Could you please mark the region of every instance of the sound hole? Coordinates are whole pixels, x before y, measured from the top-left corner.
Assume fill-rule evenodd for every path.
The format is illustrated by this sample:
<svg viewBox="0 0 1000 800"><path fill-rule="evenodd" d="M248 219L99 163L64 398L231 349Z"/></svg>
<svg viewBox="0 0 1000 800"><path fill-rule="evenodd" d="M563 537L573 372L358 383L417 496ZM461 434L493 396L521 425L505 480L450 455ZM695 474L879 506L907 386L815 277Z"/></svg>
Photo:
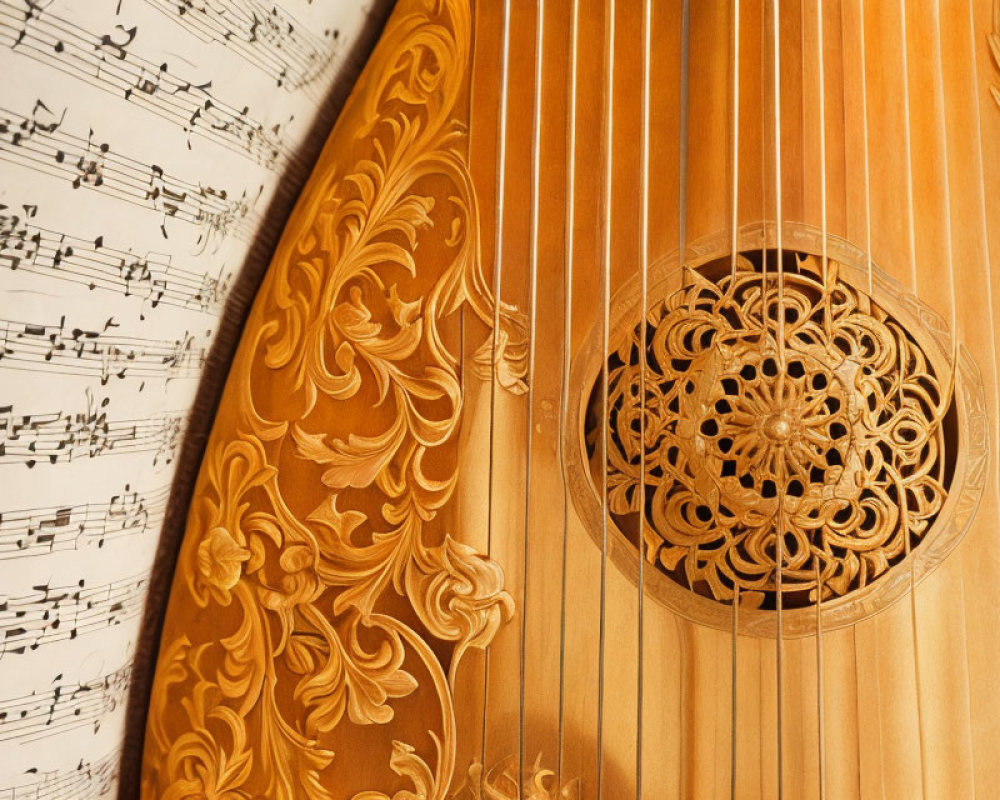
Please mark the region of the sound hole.
<svg viewBox="0 0 1000 800"><path fill-rule="evenodd" d="M937 375L917 339L877 302L838 276L837 263L830 261L825 282L820 258L790 251L783 255L780 290L776 255L742 254L733 273L728 256L689 273L686 286L649 308L645 343L645 382L640 384L640 327L634 327L609 355L606 415L602 377L595 378L589 400L585 440L594 482L606 481L610 515L618 527L662 573L693 592L725 604L739 587L742 605L776 609L777 557L780 548L782 605L790 609L845 595L871 584L918 547L942 509L951 482L956 444L956 418L951 402L951 375ZM602 459L602 418L607 434L607 460Z"/></svg>

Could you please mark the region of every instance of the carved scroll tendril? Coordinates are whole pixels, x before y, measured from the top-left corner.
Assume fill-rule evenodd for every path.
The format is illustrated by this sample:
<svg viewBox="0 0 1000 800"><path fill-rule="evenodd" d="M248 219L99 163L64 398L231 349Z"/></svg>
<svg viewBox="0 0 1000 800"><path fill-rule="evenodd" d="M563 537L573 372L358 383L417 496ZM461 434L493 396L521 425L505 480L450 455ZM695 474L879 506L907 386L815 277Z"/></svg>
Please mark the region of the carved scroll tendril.
<svg viewBox="0 0 1000 800"><path fill-rule="evenodd" d="M420 717L430 728L421 742L394 741L387 749L382 785L354 793L357 800L445 798L452 781L457 744L451 691L464 652L487 646L513 609L499 566L449 534L440 518L457 482L455 450L463 400L447 320L464 308L491 326L494 302L480 268L478 207L467 164L467 132L459 101L467 87L472 19L467 0L404 0L398 6L282 240L248 322L199 476L179 563L150 708L143 781L144 798L331 800L352 774L346 726L387 726L416 694L435 699L440 713ZM505 351L493 366L502 386L516 392L523 384L524 326L510 307L499 309Z"/></svg>

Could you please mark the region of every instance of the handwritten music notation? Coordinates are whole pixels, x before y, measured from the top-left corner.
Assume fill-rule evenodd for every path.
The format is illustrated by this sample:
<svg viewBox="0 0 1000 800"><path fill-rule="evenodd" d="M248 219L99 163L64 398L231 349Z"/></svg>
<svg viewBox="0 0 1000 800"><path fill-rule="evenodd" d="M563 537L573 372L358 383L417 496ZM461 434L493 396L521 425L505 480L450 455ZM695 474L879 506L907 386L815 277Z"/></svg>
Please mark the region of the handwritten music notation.
<svg viewBox="0 0 1000 800"><path fill-rule="evenodd" d="M111 31L100 34L88 31L40 6L35 0L1 0L0 5L0 45L55 68L92 86L119 96L179 126L187 133L208 139L226 148L247 156L271 170L291 164L303 168L284 140L284 123L266 125L251 115L249 106L238 107L220 100L213 92L212 81L173 74L167 62L155 63L132 52L130 48L137 35L138 27L118 25Z"/></svg>
<svg viewBox="0 0 1000 800"><path fill-rule="evenodd" d="M62 672L51 681L51 688L33 691L28 694L14 697L0 697L0 742L10 740L31 741L48 737L67 730L89 726L96 734L106 716L121 706L126 696L131 677L131 663L112 672L87 682L73 682L65 680Z"/></svg>
<svg viewBox="0 0 1000 800"><path fill-rule="evenodd" d="M107 584L90 586L85 579L81 579L73 586L51 586L44 584L33 586L31 593L17 596L0 595L0 658L36 650L45 645L79 637L117 625L136 617L142 610L148 578L148 571Z"/></svg>
<svg viewBox="0 0 1000 800"><path fill-rule="evenodd" d="M183 180L168 173L158 164L147 164L114 151L107 142L99 142L93 129L84 137L62 129L67 109L55 112L39 98L28 116L0 107L0 158L56 178L68 180L74 189L87 187L123 201L162 214L161 232L167 239L166 218L185 222L200 227L203 247L231 235L248 243L258 228L259 218L254 208L260 193L245 190L237 198L226 190Z"/></svg>
<svg viewBox="0 0 1000 800"><path fill-rule="evenodd" d="M185 331L182 337L171 341L116 335L118 324L110 317L99 330L70 327L64 315L58 323L50 325L0 319L0 368L36 369L48 366L63 374L98 375L103 386L112 377L118 378L159 376L169 378L194 377L200 374L208 355L211 332L199 337Z"/></svg>
<svg viewBox="0 0 1000 800"><path fill-rule="evenodd" d="M340 40L340 29L326 27L319 36L311 32L287 12L274 5L269 7L257 0L147 0L148 4L168 15L200 39L220 43L274 80L277 86L290 90L307 88L328 71L334 60Z"/></svg>
<svg viewBox="0 0 1000 800"><path fill-rule="evenodd" d="M50 413L15 415L13 405L0 406L0 463L22 463L30 468L39 463L55 464L108 455L132 453L153 453L153 465L172 463L185 427L185 415L179 412L134 419L114 419L108 415L109 397L96 402L88 398L87 408L80 412L55 411Z"/></svg>
<svg viewBox="0 0 1000 800"><path fill-rule="evenodd" d="M0 476L9 488L0 508L0 800L85 800L114 793L120 779L132 787L130 770L118 765L123 743L136 733L122 714L133 656L146 648L136 640L150 585L141 571L154 562L164 524L184 511L170 506L180 452L205 370L210 346L226 352L283 225L331 125L356 63L358 33L374 44L375 25L369 25L371 0L325 3L308 0L0 0L0 72L9 79L0 107L0 387ZM194 418L198 441L211 422L206 416ZM378 0L378 17L388 12L389 0Z"/></svg>
<svg viewBox="0 0 1000 800"><path fill-rule="evenodd" d="M115 751L96 761L86 761L81 759L73 769L39 772L36 767L25 771L26 778L16 785L0 789L0 800L61 800L66 797L75 800L95 800L109 795L118 781L120 755Z"/></svg>
<svg viewBox="0 0 1000 800"><path fill-rule="evenodd" d="M157 533L164 518L170 487L166 485L150 492L139 492L126 483L123 492L113 495L108 501L5 511L0 512L0 561L64 551L102 548L106 542L125 537Z"/></svg>
<svg viewBox="0 0 1000 800"><path fill-rule="evenodd" d="M219 271L214 274L198 272L174 265L171 256L147 251L140 255L130 250L106 244L102 235L89 240L26 223L26 219L35 216L38 207L23 205L24 215L3 213L9 209L0 203L0 267L68 281L85 286L91 290L99 289L119 293L126 297L139 297L153 308L160 305L197 310L208 313L220 310L232 284L232 275Z"/></svg>

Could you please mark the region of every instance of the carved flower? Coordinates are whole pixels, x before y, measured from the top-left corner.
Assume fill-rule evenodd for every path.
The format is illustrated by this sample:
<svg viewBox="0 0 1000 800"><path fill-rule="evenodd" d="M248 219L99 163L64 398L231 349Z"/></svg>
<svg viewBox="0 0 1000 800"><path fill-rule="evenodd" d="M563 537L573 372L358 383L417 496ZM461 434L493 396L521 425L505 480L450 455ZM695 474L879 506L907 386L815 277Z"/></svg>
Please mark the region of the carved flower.
<svg viewBox="0 0 1000 800"><path fill-rule="evenodd" d="M230 601L230 591L237 583L242 575L242 564L251 558L250 551L239 544L225 527L218 526L211 529L199 545L196 558L198 571L212 598L222 605L228 605Z"/></svg>
<svg viewBox="0 0 1000 800"><path fill-rule="evenodd" d="M503 572L498 564L482 556L470 546L446 537L442 545L429 551L429 563L422 570L414 563L407 574L407 590L423 622L434 636L449 641L457 641L456 664L462 651L470 647L486 647L492 640L502 622L510 618L514 609L513 599L503 588Z"/></svg>

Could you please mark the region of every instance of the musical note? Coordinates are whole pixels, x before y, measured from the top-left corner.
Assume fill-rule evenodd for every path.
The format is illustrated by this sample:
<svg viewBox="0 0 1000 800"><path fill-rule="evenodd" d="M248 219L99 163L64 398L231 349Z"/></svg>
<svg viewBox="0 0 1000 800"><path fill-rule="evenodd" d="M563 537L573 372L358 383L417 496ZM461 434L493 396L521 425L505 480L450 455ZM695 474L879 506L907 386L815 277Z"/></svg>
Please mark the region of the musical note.
<svg viewBox="0 0 1000 800"><path fill-rule="evenodd" d="M199 226L206 243L230 235L247 242L260 225L254 207L261 193L247 190L236 196L223 189L185 181L169 174L160 165L144 163L113 151L107 143L99 141L93 129L84 138L69 132L64 127L65 109L57 116L39 99L29 117L0 108L0 158L58 178L68 179L74 189L88 187L129 203L157 211L168 217Z"/></svg>
<svg viewBox="0 0 1000 800"><path fill-rule="evenodd" d="M246 61L275 80L277 85L290 91L308 88L329 70L334 61L340 42L339 29L327 29L321 37L313 34L287 12L275 6L268 7L257 0L214 0L210 2L192 0L145 0L148 4L161 11L204 41L212 41L223 44Z"/></svg>
<svg viewBox="0 0 1000 800"><path fill-rule="evenodd" d="M65 108L57 117L41 99L35 101L30 117L15 115L6 119L0 119L0 136L9 140L10 146L19 147L27 145L36 133L47 134L52 134L58 130L65 118Z"/></svg>
<svg viewBox="0 0 1000 800"><path fill-rule="evenodd" d="M222 265L215 274L203 273L173 264L171 256L146 251L141 254L105 243L103 236L88 239L24 223L20 215L4 213L8 207L0 204L0 267L49 276L83 285L92 290L99 289L139 298L154 308L163 305L217 313L227 296L232 282L232 273L226 274Z"/></svg>
<svg viewBox="0 0 1000 800"><path fill-rule="evenodd" d="M207 358L211 332L197 338L186 330L181 338L170 341L116 335L114 328L118 327L113 318L108 319L101 330L89 330L68 326L64 315L57 324L49 325L0 319L0 368L35 369L39 367L50 367L64 374L97 375L104 386L111 377L118 378L160 376L167 378L198 377Z"/></svg>
<svg viewBox="0 0 1000 800"><path fill-rule="evenodd" d="M135 38L137 31L137 27L127 28L119 24L114 29L112 33L101 35L99 43L96 49L100 51L102 61L106 61L106 56L110 53L113 59L121 61L127 58L127 48ZM47 20L49 15L45 15ZM37 27L38 21L34 25ZM37 19L41 19L40 15Z"/></svg>
<svg viewBox="0 0 1000 800"><path fill-rule="evenodd" d="M104 91L114 94L179 126L186 132L216 143L274 170L291 167L303 171L308 167L284 142L284 130L288 122L268 125L253 117L248 106L226 103L213 93L211 80L185 78L172 72L168 63L151 61L131 52L130 47L137 35L137 28L119 25L110 33L101 34L83 29L47 9L40 14L31 0L1 0L0 5L0 46L8 46L19 54L56 67L64 73Z"/></svg>
<svg viewBox="0 0 1000 800"><path fill-rule="evenodd" d="M170 487L166 485L149 492L141 492L126 485L123 491L114 495L105 501L16 510L0 511L0 561L61 551L104 547L106 543L124 537L158 533L164 518Z"/></svg>
<svg viewBox="0 0 1000 800"><path fill-rule="evenodd" d="M137 616L142 610L148 578L148 571L107 584L88 587L86 579L80 579L76 585L51 587L47 584L34 586L31 594L16 596L0 595L0 661L6 656L21 654L39 649L43 645L76 638L120 624Z"/></svg>
<svg viewBox="0 0 1000 800"><path fill-rule="evenodd" d="M75 767L70 769L40 773L35 769L29 769L24 773L27 777L16 785L0 788L0 800L60 800L64 798L73 798L73 800L95 800L108 795L113 791L118 779L120 754L115 751L96 761L86 761L80 758Z"/></svg>
<svg viewBox="0 0 1000 800"><path fill-rule="evenodd" d="M115 419L108 416L109 398L94 402L89 393L86 410L74 413L58 411L38 414L15 415L12 406L0 406L0 463L22 463L30 468L42 463L51 464L69 462L79 459L130 453L153 453L153 465L172 463L184 429L184 414L179 412L132 419Z"/></svg>
<svg viewBox="0 0 1000 800"><path fill-rule="evenodd" d="M35 690L26 695L11 697L0 697L0 742L17 738L24 742L51 736L60 732L81 727L90 727L96 733L106 715L119 708L125 699L131 676L131 663L114 671L86 682L68 682L61 673L54 678L49 689Z"/></svg>

